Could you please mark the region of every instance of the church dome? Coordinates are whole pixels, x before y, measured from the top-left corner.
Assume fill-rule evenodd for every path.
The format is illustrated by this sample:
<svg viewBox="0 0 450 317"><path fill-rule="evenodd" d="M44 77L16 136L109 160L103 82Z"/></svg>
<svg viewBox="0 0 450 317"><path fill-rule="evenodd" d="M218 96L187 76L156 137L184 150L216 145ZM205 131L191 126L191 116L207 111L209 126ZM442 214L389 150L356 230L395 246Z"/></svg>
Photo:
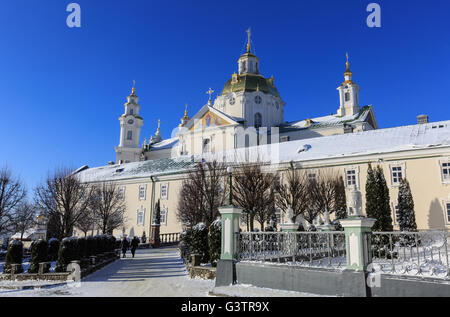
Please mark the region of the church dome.
<svg viewBox="0 0 450 317"><path fill-rule="evenodd" d="M274 84L274 80L273 77L265 79L262 75L256 74L246 74L244 75L235 75L227 81L222 91L221 95L225 95L231 92L249 92L260 91L267 94L271 94L277 97L279 97L278 91Z"/></svg>

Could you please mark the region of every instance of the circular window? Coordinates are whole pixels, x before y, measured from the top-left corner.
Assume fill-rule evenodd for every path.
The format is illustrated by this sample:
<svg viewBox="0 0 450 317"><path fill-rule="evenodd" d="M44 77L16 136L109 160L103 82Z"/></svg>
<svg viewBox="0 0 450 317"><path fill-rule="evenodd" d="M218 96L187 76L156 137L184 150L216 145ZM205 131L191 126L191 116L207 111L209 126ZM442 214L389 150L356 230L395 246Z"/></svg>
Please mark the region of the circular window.
<svg viewBox="0 0 450 317"><path fill-rule="evenodd" d="M229 99L229 103L230 105L234 105L235 103L235 98L233 97Z"/></svg>
<svg viewBox="0 0 450 317"><path fill-rule="evenodd" d="M128 119L128 124L130 124L130 125L134 123L134 122L131 118L129 121Z"/></svg>
<svg viewBox="0 0 450 317"><path fill-rule="evenodd" d="M255 102L256 104L260 104L262 102L262 98L260 96L256 96L255 98Z"/></svg>

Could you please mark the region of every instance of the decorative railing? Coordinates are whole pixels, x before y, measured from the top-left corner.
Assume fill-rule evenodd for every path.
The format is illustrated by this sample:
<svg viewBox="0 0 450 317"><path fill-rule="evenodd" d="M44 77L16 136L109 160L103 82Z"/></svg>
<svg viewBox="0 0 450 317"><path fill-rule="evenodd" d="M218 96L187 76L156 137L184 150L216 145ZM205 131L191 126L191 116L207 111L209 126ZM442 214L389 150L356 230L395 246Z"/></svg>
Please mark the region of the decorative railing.
<svg viewBox="0 0 450 317"><path fill-rule="evenodd" d="M365 234L366 240L370 246L369 250L372 261L370 267L370 271L388 274L407 275L425 276L450 279L450 267L449 263L450 255L450 233L443 231L425 231L423 232L374 232Z"/></svg>
<svg viewBox="0 0 450 317"><path fill-rule="evenodd" d="M167 245L170 244L175 244L179 242L180 240L180 233L167 233L163 234L160 234L160 243L163 244Z"/></svg>
<svg viewBox="0 0 450 317"><path fill-rule="evenodd" d="M302 266L326 267L331 268L345 268L346 264L346 259L345 236L344 232L250 232L238 233L238 251L237 258L241 261L249 261L272 262L285 263Z"/></svg>

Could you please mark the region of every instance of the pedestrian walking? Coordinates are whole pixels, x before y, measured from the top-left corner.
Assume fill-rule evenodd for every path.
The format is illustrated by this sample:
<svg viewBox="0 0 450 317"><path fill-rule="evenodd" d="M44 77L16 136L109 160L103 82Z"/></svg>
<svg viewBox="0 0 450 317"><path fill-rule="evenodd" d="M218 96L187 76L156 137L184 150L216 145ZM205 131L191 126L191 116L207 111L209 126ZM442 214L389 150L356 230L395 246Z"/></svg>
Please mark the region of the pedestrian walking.
<svg viewBox="0 0 450 317"><path fill-rule="evenodd" d="M131 244L131 250L132 256L134 259L135 252L139 244L139 238L136 237L136 236L132 239Z"/></svg>
<svg viewBox="0 0 450 317"><path fill-rule="evenodd" d="M121 247L123 255L123 258L127 257L126 256L126 251L128 250L130 242L129 244L129 242L126 237L123 237L123 239L121 243Z"/></svg>

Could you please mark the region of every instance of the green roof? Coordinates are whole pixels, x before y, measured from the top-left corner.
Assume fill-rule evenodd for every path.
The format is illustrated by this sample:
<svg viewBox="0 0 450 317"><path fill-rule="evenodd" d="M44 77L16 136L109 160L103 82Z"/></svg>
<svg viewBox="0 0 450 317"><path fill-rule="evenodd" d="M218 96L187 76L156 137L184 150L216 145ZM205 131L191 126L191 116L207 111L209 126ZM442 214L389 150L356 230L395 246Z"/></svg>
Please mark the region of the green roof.
<svg viewBox="0 0 450 317"><path fill-rule="evenodd" d="M229 79L226 83L222 91L221 95L225 95L231 92L253 92L258 90L264 93L273 95L279 97L279 94L277 88L269 82L271 78L265 79L262 75L254 74L245 74L247 75L238 76L238 82L233 84L232 83L232 79Z"/></svg>

